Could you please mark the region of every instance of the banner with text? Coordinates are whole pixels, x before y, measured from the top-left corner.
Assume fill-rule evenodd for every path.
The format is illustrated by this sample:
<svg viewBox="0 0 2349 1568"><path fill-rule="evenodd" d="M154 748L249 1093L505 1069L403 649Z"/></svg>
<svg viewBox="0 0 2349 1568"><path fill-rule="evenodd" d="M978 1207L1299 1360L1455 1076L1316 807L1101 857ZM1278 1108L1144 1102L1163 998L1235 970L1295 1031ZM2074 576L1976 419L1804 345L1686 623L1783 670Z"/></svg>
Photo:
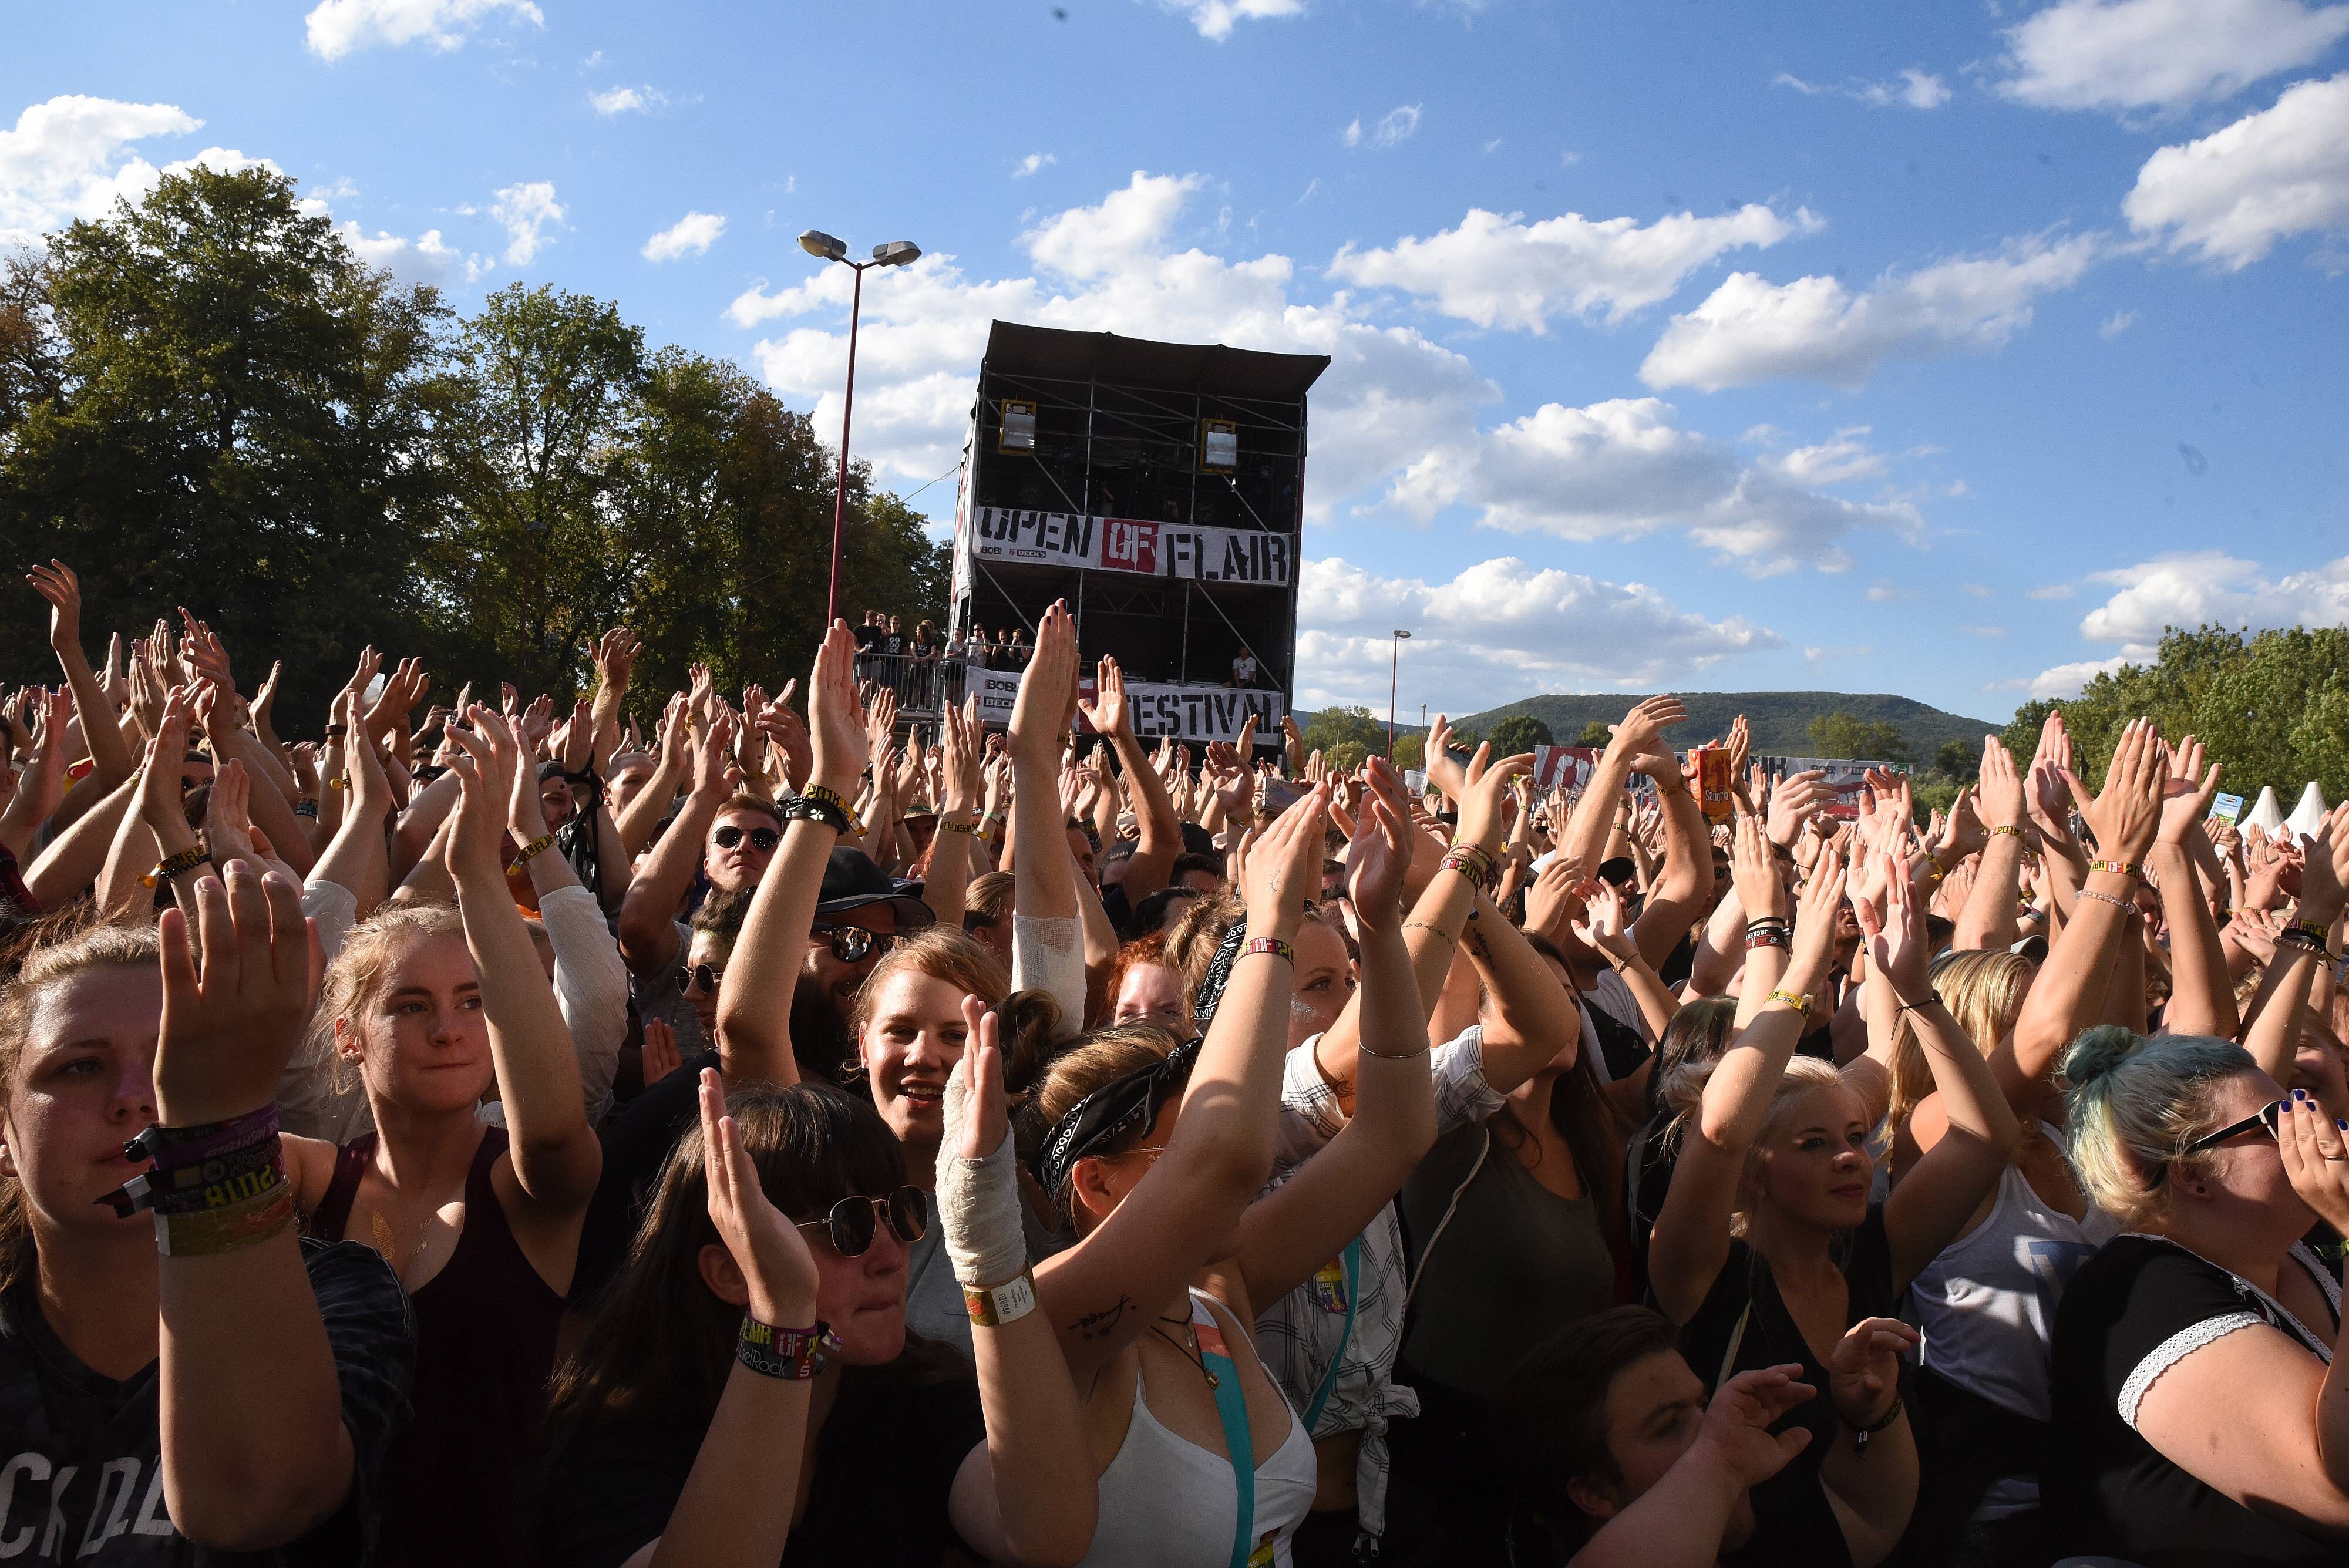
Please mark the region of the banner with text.
<svg viewBox="0 0 2349 1568"><path fill-rule="evenodd" d="M1169 734L1183 742L1237 742L1247 717L1254 713L1258 744L1277 743L1286 710L1284 694L1275 691L1126 681L1125 686L1131 722L1137 736L1152 740ZM968 691L977 697L980 720L989 724L1009 724L1023 673L973 669L969 673ZM1089 676L1080 681L1081 697L1092 701L1095 682ZM1077 728L1081 734L1094 733L1080 713Z"/></svg>
<svg viewBox="0 0 2349 1568"><path fill-rule="evenodd" d="M999 507L973 507L969 545L977 558L1127 573L1203 582L1287 587L1294 574L1294 538L1278 533Z"/></svg>

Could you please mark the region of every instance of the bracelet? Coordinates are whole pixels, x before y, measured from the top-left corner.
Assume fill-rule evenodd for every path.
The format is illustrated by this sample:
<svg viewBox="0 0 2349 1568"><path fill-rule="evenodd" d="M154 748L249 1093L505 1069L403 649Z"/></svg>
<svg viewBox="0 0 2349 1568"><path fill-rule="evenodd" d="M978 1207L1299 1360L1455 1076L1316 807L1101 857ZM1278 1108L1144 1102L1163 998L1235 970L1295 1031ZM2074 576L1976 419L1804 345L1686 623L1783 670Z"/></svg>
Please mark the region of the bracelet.
<svg viewBox="0 0 2349 1568"><path fill-rule="evenodd" d="M810 794L803 794L781 804L778 814L784 822L805 821L830 827L842 836L853 836L856 830L853 814L837 805Z"/></svg>
<svg viewBox="0 0 2349 1568"><path fill-rule="evenodd" d="M148 873L141 877L140 883L143 887L154 888L209 860L209 851L200 844L177 853L160 861Z"/></svg>
<svg viewBox="0 0 2349 1568"><path fill-rule="evenodd" d="M341 724L330 723L325 727L325 737L329 740L338 739L347 735L348 726Z"/></svg>
<svg viewBox="0 0 2349 1568"><path fill-rule="evenodd" d="M281 1179L262 1195L224 1208L183 1214L159 1212L154 1217L158 1251L163 1256L202 1256L230 1252L264 1242L293 1226L297 1213L291 1183Z"/></svg>
<svg viewBox="0 0 2349 1568"><path fill-rule="evenodd" d="M2099 872L2116 872L2128 877L2134 880L2142 881L2144 877L2143 867L2136 864L2116 859L2093 859L2088 862L2088 869L2091 873Z"/></svg>
<svg viewBox="0 0 2349 1568"><path fill-rule="evenodd" d="M1904 1002L1896 1008L1895 1019L1911 1011L1921 1012L1940 1002L1940 999L1936 995L1922 1002Z"/></svg>
<svg viewBox="0 0 2349 1568"><path fill-rule="evenodd" d="M2321 957L2330 957L2329 948L2323 938L2313 935L2301 926L2276 933L2275 943L2297 947Z"/></svg>
<svg viewBox="0 0 2349 1568"><path fill-rule="evenodd" d="M318 816L319 804L316 798L303 798L295 800L292 809L295 815L315 820Z"/></svg>
<svg viewBox="0 0 2349 1568"><path fill-rule="evenodd" d="M1779 844L1773 840L1771 846L1773 858L1788 865L1796 864L1796 857L1791 846Z"/></svg>
<svg viewBox="0 0 2349 1568"><path fill-rule="evenodd" d="M1480 891L1488 889L1497 882L1497 874L1493 858L1478 846L1472 845L1458 845L1447 851L1440 862L1439 869L1455 871Z"/></svg>
<svg viewBox="0 0 2349 1568"><path fill-rule="evenodd" d="M270 1194L285 1179L280 1142L274 1135L264 1145L228 1157L135 1177L121 1189L133 1210L149 1209L160 1216L176 1217L220 1211Z"/></svg>
<svg viewBox="0 0 2349 1568"><path fill-rule="evenodd" d="M1857 1455L1865 1457L1870 1438L1889 1428L1902 1414L1904 1407L1904 1397L1897 1387L1894 1401L1882 1417L1870 1427L1857 1427L1845 1423L1855 1433L1855 1449Z"/></svg>
<svg viewBox="0 0 2349 1568"><path fill-rule="evenodd" d="M1248 940L1237 957L1243 958L1261 953L1285 960L1295 965L1295 950L1289 942L1277 938L1258 938Z"/></svg>
<svg viewBox="0 0 2349 1568"><path fill-rule="evenodd" d="M2321 943L2327 942L2329 939L2330 927L2325 921L2300 920L2295 923L2295 929L2305 932Z"/></svg>
<svg viewBox="0 0 2349 1568"><path fill-rule="evenodd" d="M1427 931L1457 947L1457 938L1431 922L1407 919L1402 924L1402 929L1417 929Z"/></svg>
<svg viewBox="0 0 2349 1568"><path fill-rule="evenodd" d="M342 791L350 789L350 783L347 775L332 777L325 781L326 787L331 790Z"/></svg>
<svg viewBox="0 0 2349 1568"><path fill-rule="evenodd" d="M1374 1050L1358 1041L1357 1047L1359 1054L1382 1060L1396 1061L1413 1060L1430 1054L1433 1044L1423 1044L1415 1050L1402 1053L1386 1053Z"/></svg>
<svg viewBox="0 0 2349 1568"><path fill-rule="evenodd" d="M846 815L854 815L851 803L835 791L822 784L811 782L801 792L801 797L829 805Z"/></svg>
<svg viewBox="0 0 2349 1568"><path fill-rule="evenodd" d="M2077 891L2080 898L2094 899L2122 910L2125 914L2134 916L2137 911L2133 902L2092 889L2083 888Z"/></svg>
<svg viewBox="0 0 2349 1568"><path fill-rule="evenodd" d="M941 818L937 825L938 831L976 836L982 831L980 826L974 822L956 822Z"/></svg>
<svg viewBox="0 0 2349 1568"><path fill-rule="evenodd" d="M819 1320L810 1329L784 1329L761 1323L745 1312L739 1333L735 1356L739 1363L763 1376L786 1380L804 1381L818 1376L840 1346L828 1324Z"/></svg>
<svg viewBox="0 0 2349 1568"><path fill-rule="evenodd" d="M154 1122L123 1145L126 1158L152 1163L160 1170L169 1170L228 1155L278 1137L279 1124L277 1104L274 1100L254 1110L220 1122L174 1127Z"/></svg>
<svg viewBox="0 0 2349 1568"><path fill-rule="evenodd" d="M1775 1002L1785 1002L1807 1021L1813 1011L1814 1000L1810 995L1798 995L1784 990L1774 989L1765 996L1764 1005Z"/></svg>
<svg viewBox="0 0 2349 1568"><path fill-rule="evenodd" d="M1988 836L2010 835L2027 841L2027 836L2023 828L2010 825L1995 825L1988 829Z"/></svg>
<svg viewBox="0 0 2349 1568"><path fill-rule="evenodd" d="M512 864L517 867L522 866L554 844L554 836L550 832L542 835L520 848Z"/></svg>
<svg viewBox="0 0 2349 1568"><path fill-rule="evenodd" d="M1748 952L1767 947L1791 950L1791 934L1783 929L1764 929L1748 932L1745 946Z"/></svg>
<svg viewBox="0 0 2349 1568"><path fill-rule="evenodd" d="M1037 1306L1031 1269L1025 1271L1002 1285L985 1287L963 1285L961 1289L969 1319L974 1327L1000 1327L1024 1317Z"/></svg>

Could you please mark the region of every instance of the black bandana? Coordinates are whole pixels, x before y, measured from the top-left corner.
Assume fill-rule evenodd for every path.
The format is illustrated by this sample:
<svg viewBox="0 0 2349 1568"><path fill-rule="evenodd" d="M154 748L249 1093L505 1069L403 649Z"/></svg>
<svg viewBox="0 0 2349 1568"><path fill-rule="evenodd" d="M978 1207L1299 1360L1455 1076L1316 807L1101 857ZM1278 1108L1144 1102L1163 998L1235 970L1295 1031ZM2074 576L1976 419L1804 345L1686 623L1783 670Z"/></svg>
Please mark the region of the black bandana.
<svg viewBox="0 0 2349 1568"><path fill-rule="evenodd" d="M1084 1096L1053 1125L1030 1161L1031 1171L1048 1197L1056 1199L1069 1171L1078 1160L1138 1129L1151 1125L1164 1102L1184 1086L1203 1042L1197 1036L1175 1048L1164 1059L1128 1074Z"/></svg>

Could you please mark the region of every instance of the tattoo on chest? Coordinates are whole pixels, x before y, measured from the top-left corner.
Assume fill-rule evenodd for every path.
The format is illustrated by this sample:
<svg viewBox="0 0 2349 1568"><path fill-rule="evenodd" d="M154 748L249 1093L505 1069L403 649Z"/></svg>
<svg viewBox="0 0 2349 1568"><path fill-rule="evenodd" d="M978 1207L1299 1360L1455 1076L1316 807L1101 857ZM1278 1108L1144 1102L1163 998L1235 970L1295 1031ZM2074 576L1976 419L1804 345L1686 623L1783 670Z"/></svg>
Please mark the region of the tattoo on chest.
<svg viewBox="0 0 2349 1568"><path fill-rule="evenodd" d="M1133 1310L1133 1303L1130 1297L1122 1296L1114 1306L1083 1315L1071 1324L1070 1328L1081 1341L1103 1337L1112 1333L1126 1314Z"/></svg>

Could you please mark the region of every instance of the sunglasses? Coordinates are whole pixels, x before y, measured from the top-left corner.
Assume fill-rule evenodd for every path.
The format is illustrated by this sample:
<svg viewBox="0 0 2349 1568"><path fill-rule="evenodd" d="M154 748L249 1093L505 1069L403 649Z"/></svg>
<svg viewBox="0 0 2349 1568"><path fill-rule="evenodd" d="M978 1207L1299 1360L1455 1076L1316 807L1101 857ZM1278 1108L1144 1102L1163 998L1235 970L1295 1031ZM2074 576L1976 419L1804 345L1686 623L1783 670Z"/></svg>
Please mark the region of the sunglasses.
<svg viewBox="0 0 2349 1568"><path fill-rule="evenodd" d="M886 953L900 939L895 936L872 932L858 927L814 923L811 929L811 939L827 940L832 955L842 963L857 963L876 953Z"/></svg>
<svg viewBox="0 0 2349 1568"><path fill-rule="evenodd" d="M876 1235L876 1225L884 1216L892 1233L908 1246L919 1241L927 1231L926 1207L921 1190L904 1185L881 1197L851 1196L837 1202L823 1220L795 1222L796 1229L825 1227L832 1245L843 1258L856 1259L869 1250Z"/></svg>
<svg viewBox="0 0 2349 1568"><path fill-rule="evenodd" d="M729 825L715 828L711 835L712 842L720 849L730 849L738 846L747 834L754 849L761 852L771 852L780 841L780 833L773 828L759 827L747 830L737 826Z"/></svg>
<svg viewBox="0 0 2349 1568"><path fill-rule="evenodd" d="M724 971L705 963L687 967L682 965L676 972L676 982L680 994L689 994L697 988L704 993L715 993L719 989Z"/></svg>
<svg viewBox="0 0 2349 1568"><path fill-rule="evenodd" d="M2261 1128L2276 1135L2282 1113L2291 1102L2281 1099L2263 1107L2254 1115L2216 1130L2192 1142L2178 1152L2180 1158L2206 1150L2246 1132Z"/></svg>

